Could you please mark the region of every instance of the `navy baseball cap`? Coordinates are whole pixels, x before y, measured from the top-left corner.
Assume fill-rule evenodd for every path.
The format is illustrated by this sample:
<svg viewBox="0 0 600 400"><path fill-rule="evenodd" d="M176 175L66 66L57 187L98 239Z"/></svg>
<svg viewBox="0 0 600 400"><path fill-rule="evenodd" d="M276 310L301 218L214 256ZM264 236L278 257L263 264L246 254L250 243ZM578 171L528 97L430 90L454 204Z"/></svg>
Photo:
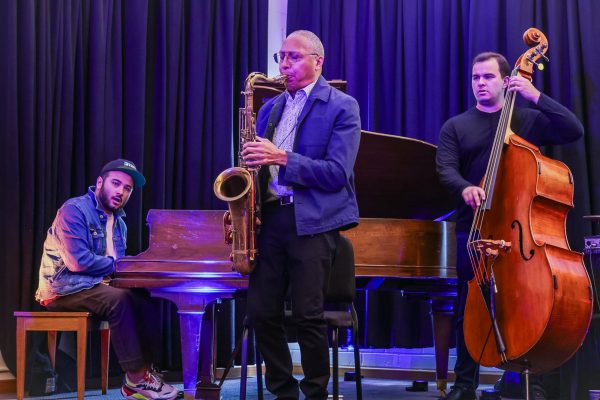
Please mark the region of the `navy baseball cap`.
<svg viewBox="0 0 600 400"><path fill-rule="evenodd" d="M137 168L133 162L123 159L117 159L107 163L102 169L99 175L103 175L107 172L112 171L120 171L125 173L131 176L133 180L134 184L134 188L140 188L145 184L146 180L143 174L138 171Z"/></svg>

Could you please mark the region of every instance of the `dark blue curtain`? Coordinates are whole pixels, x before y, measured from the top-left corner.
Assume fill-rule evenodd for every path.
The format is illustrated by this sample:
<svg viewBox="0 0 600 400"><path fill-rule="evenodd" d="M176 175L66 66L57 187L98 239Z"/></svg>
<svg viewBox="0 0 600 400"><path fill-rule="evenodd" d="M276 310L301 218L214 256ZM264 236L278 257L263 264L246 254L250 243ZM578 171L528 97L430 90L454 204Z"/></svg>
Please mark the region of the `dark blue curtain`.
<svg viewBox="0 0 600 400"><path fill-rule="evenodd" d="M471 59L481 51L496 51L505 55L512 64L527 48L522 39L523 32L530 27L538 27L548 36L550 62L544 71L534 72L534 85L576 113L585 126L586 137L574 144L545 150L546 154L567 163L575 176L575 208L569 216L569 237L574 249L583 248L583 236L591 233L591 225L581 219L582 215L600 214L600 158L595 156L600 150L600 54L595 47L600 36L600 2L593 0L490 0L486 1L472 0L289 0L287 28L288 33L298 29L308 29L321 36L325 49L324 75L329 79L341 78L348 81L348 93L356 97L360 105L363 129L414 138L437 144L439 129L448 118L464 111L475 103L470 86Z"/></svg>
<svg viewBox="0 0 600 400"><path fill-rule="evenodd" d="M186 209L223 208L212 193L212 182L219 172L232 165L237 118L238 97L245 77L249 71L266 71L267 0L219 0L201 1L165 0L63 1L7 0L0 3L0 136L1 181L6 185L1 197L0 258L1 272L0 349L9 366L14 365L14 323L12 311L32 309L42 242L57 209L66 199L85 193L106 161L120 157L133 160L148 178L147 185L138 193L134 193L127 207L129 233L128 254L137 254L143 249L148 235L143 222L149 208ZM165 320L178 320L166 307ZM176 350L169 362L178 363Z"/></svg>

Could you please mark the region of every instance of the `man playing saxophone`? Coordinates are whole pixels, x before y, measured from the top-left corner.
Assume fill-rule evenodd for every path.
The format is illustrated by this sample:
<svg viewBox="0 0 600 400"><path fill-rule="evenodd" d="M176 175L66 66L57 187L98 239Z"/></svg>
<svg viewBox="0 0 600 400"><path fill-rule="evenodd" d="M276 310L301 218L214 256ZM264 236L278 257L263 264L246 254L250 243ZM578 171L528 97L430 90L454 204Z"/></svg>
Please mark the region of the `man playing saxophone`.
<svg viewBox="0 0 600 400"><path fill-rule="evenodd" d="M250 278L248 297L248 314L254 325L258 347L265 359L267 389L281 399L299 399L299 387L307 399L326 399L329 376L329 356L326 325L323 315L323 293L340 230L354 226L358 223L358 210L354 186L353 169L360 141L360 123L359 108L355 99L331 87L321 75L324 58L323 45L317 36L308 31L295 31L285 39L279 52L274 55L281 74L287 76L287 91L269 101L260 109L257 119L257 141L244 144L241 155L249 167L264 166L259 173L262 207L260 232L258 236L258 263ZM292 363L283 326L284 302L288 288L291 295L293 318L297 325L304 379L299 384L292 375Z"/></svg>

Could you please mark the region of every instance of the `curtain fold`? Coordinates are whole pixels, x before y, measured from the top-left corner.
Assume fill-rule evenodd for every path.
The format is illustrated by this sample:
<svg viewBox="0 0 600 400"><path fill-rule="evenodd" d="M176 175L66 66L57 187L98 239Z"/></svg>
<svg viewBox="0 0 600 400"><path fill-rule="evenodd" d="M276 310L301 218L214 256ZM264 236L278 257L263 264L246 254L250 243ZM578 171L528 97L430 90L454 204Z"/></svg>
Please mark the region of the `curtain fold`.
<svg viewBox="0 0 600 400"><path fill-rule="evenodd" d="M107 161L120 157L131 159L147 177L147 185L132 197L126 208L129 236L127 254L138 254L147 244L148 234L144 218L150 208L187 209L226 208L212 193L212 182L219 172L232 165L239 89L247 70L266 70L266 30L267 0L214 0L206 1L172 0L39 1L31 0L6 0L0 6L0 116L2 177L6 190L0 201L3 223L0 229L0 259L2 266L0 323L7 328L0 333L0 349L9 366L14 367L14 310L33 309L42 242L58 207L68 198L83 194ZM167 336L171 335L178 317L169 305L161 313ZM180 357L177 350L167 357L166 368L176 367Z"/></svg>

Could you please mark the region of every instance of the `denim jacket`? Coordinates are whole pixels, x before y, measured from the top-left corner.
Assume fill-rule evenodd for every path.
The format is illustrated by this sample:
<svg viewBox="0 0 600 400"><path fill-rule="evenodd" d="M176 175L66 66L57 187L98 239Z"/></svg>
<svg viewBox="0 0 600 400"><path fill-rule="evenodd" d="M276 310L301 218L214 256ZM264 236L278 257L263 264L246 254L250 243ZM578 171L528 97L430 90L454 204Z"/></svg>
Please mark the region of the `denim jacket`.
<svg viewBox="0 0 600 400"><path fill-rule="evenodd" d="M87 194L70 199L59 209L45 239L39 274L39 285L36 295L36 300L42 302L56 297L70 294L91 288L102 281L103 277L109 275L114 272L114 259L106 255L106 229L107 215L98 204L95 194L95 187L90 187ZM120 209L115 215L115 219L113 227L113 238L115 251L118 257L125 255L127 229L122 217L126 214Z"/></svg>

